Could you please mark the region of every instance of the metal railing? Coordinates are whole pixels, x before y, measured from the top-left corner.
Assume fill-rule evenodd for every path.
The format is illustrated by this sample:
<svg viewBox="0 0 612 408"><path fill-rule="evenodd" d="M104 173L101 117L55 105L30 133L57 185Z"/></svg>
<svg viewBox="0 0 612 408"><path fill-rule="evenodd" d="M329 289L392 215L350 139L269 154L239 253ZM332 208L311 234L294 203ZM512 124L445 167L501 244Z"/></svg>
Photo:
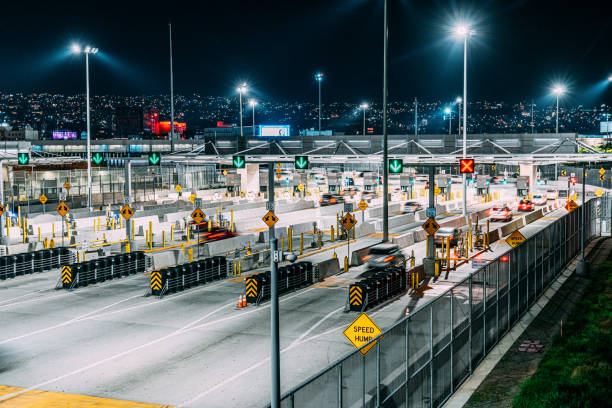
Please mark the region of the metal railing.
<svg viewBox="0 0 612 408"><path fill-rule="evenodd" d="M602 199L591 199L586 204L550 223L524 242L506 253L508 261L503 263L499 258L478 270L431 302L417 310L385 331L378 339L375 346L364 356L358 351L353 352L282 396L281 406L291 408L354 407L439 407L445 402L499 341L537 300L570 260L580 252L581 211L586 210L585 241L601 234L601 225L598 214Z"/></svg>

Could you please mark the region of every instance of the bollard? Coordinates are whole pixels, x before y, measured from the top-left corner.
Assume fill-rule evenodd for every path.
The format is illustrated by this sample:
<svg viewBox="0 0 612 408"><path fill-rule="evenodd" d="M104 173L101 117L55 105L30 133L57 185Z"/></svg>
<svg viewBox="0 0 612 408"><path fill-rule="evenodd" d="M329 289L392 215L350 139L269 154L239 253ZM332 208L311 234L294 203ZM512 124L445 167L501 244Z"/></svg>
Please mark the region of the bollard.
<svg viewBox="0 0 612 408"><path fill-rule="evenodd" d="M356 228L352 228L352 239L355 240L355 232Z"/></svg>
<svg viewBox="0 0 612 408"><path fill-rule="evenodd" d="M337 259L337 254L334 250L333 256L331 256L335 259Z"/></svg>
<svg viewBox="0 0 612 408"><path fill-rule="evenodd" d="M453 269L456 269L457 263L457 248L455 245L454 249L453 264Z"/></svg>
<svg viewBox="0 0 612 408"><path fill-rule="evenodd" d="M281 251L284 251L284 237L281 237L281 242L280 247Z"/></svg>
<svg viewBox="0 0 612 408"><path fill-rule="evenodd" d="M429 245L426 245L426 257L429 257L430 256Z"/></svg>
<svg viewBox="0 0 612 408"><path fill-rule="evenodd" d="M119 217L120 221L120 229L123 229L124 228L123 223L123 217Z"/></svg>
<svg viewBox="0 0 612 408"><path fill-rule="evenodd" d="M129 240L126 243L125 247L125 251L126 253L130 253L131 252L131 248Z"/></svg>
<svg viewBox="0 0 612 408"><path fill-rule="evenodd" d="M41 242L41 229L42 228L38 227L38 242Z"/></svg>
<svg viewBox="0 0 612 408"><path fill-rule="evenodd" d="M188 258L189 262L193 262L193 249L194 248L190 247L188 249Z"/></svg>
<svg viewBox="0 0 612 408"><path fill-rule="evenodd" d="M304 254L303 253L303 243L304 233L301 233L300 236L300 255Z"/></svg>
<svg viewBox="0 0 612 408"><path fill-rule="evenodd" d="M241 276L241 262L239 259L238 264L238 276Z"/></svg>
<svg viewBox="0 0 612 408"><path fill-rule="evenodd" d="M348 272L349 268L348 256L345 256L344 261L344 272Z"/></svg>
<svg viewBox="0 0 612 408"><path fill-rule="evenodd" d="M77 255L76 253L77 257L77 263L80 263L80 254L77 250Z"/></svg>
<svg viewBox="0 0 612 408"><path fill-rule="evenodd" d="M170 234L170 241L173 242L174 240L173 234L175 225L173 224L171 225Z"/></svg>
<svg viewBox="0 0 612 408"><path fill-rule="evenodd" d="M51 240L50 243L50 248L54 248L55 247L54 244L54 240Z"/></svg>
<svg viewBox="0 0 612 408"><path fill-rule="evenodd" d="M188 224L186 227L186 241L189 242L190 240L190 229Z"/></svg>
<svg viewBox="0 0 612 408"><path fill-rule="evenodd" d="M44 247L44 249L48 249L49 245L49 243L48 238L45 238L43 243Z"/></svg>
<svg viewBox="0 0 612 408"><path fill-rule="evenodd" d="M333 224L330 228L331 234L331 241L332 243L335 242L334 235L334 228Z"/></svg>
<svg viewBox="0 0 612 408"><path fill-rule="evenodd" d="M52 237L55 238L55 224L53 221L52 226ZM8 227L7 230L8 232Z"/></svg>
<svg viewBox="0 0 612 408"><path fill-rule="evenodd" d="M116 228L116 220L113 216L112 221L112 230L115 230Z"/></svg>
<svg viewBox="0 0 612 408"><path fill-rule="evenodd" d="M162 247L163 247L167 246L165 244L165 231L162 231Z"/></svg>
<svg viewBox="0 0 612 408"><path fill-rule="evenodd" d="M470 218L469 222L468 231L469 246L469 250L471 251L473 250L472 241L472 237L471 228L472 222Z"/></svg>
<svg viewBox="0 0 612 408"><path fill-rule="evenodd" d="M230 209L231 213L231 218L230 231L233 232L234 232L234 213L233 208Z"/></svg>
<svg viewBox="0 0 612 408"><path fill-rule="evenodd" d="M291 252L293 251L293 245L292 240L293 236L293 232L292 228L288 228L288 251Z"/></svg>
<svg viewBox="0 0 612 408"><path fill-rule="evenodd" d="M440 271L440 265L439 261L436 261L435 264L435 276L436 278L439 277Z"/></svg>
<svg viewBox="0 0 612 408"><path fill-rule="evenodd" d="M181 248L183 253L184 258L186 255L186 253L185 244L181 244Z"/></svg>
<svg viewBox="0 0 612 408"><path fill-rule="evenodd" d="M447 238L446 253L446 265L447 269L450 269L450 246L451 238L449 237Z"/></svg>
<svg viewBox="0 0 612 408"><path fill-rule="evenodd" d="M209 218L208 225L208 232L211 232L212 228L212 222Z"/></svg>
<svg viewBox="0 0 612 408"><path fill-rule="evenodd" d="M410 266L413 267L415 266L415 261L414 250L412 250L411 253L411 257Z"/></svg>
<svg viewBox="0 0 612 408"><path fill-rule="evenodd" d="M322 239L321 232L318 232L318 248L321 249L322 245Z"/></svg>
<svg viewBox="0 0 612 408"><path fill-rule="evenodd" d="M234 277L237 276L237 262L234 261L233 264L233 275Z"/></svg>
<svg viewBox="0 0 612 408"><path fill-rule="evenodd" d="M153 239L152 232L149 232L149 249L152 250L153 248L153 241L152 243Z"/></svg>
<svg viewBox="0 0 612 408"><path fill-rule="evenodd" d="M20 206L18 206L18 215L17 219L19 224L20 229L22 227L21 220L21 213Z"/></svg>

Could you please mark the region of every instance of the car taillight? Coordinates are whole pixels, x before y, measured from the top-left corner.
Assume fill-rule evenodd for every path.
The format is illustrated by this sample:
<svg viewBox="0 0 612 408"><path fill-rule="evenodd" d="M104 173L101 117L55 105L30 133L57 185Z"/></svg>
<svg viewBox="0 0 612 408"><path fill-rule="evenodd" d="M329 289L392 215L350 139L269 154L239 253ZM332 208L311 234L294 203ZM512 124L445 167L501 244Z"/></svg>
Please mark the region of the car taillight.
<svg viewBox="0 0 612 408"><path fill-rule="evenodd" d="M367 255L363 257L362 260L365 261L366 261L371 258L371 255Z"/></svg>
<svg viewBox="0 0 612 408"><path fill-rule="evenodd" d="M506 215L510 214L510 211L508 210L506 210L504 211Z"/></svg>
<svg viewBox="0 0 612 408"><path fill-rule="evenodd" d="M336 201L336 199L335 198L331 198L330 201L330 203L335 203Z"/></svg>
<svg viewBox="0 0 612 408"><path fill-rule="evenodd" d="M393 258L393 256L389 256L385 258L384 257L383 262L388 262L392 260Z"/></svg>
<svg viewBox="0 0 612 408"><path fill-rule="evenodd" d="M320 197L319 202L323 202L323 199L321 198Z"/></svg>
<svg viewBox="0 0 612 408"><path fill-rule="evenodd" d="M500 259L501 262L508 262L509 258L507 255L503 255L505 256L501 256Z"/></svg>

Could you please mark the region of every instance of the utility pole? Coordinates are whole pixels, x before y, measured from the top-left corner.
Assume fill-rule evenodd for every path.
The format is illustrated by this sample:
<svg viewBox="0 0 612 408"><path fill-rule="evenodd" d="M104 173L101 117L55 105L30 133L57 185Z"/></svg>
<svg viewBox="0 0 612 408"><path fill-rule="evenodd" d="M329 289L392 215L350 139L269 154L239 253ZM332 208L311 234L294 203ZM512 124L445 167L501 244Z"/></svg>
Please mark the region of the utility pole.
<svg viewBox="0 0 612 408"><path fill-rule="evenodd" d="M384 41L383 64L383 234L382 241L387 242L389 238L388 223L388 140L387 117L388 78L387 59L388 61L388 1L384 0Z"/></svg>
<svg viewBox="0 0 612 408"><path fill-rule="evenodd" d="M270 287L271 303L271 307L270 311L271 315L271 408L280 408L280 364L279 321L278 275L277 264L274 258L277 248L277 240L275 236L274 226L269 228L270 256L270 276L271 282ZM268 166L268 209L274 213L274 162L270 162Z"/></svg>
<svg viewBox="0 0 612 408"><path fill-rule="evenodd" d="M169 46L170 68L170 99L171 105L170 122L171 126L170 133L171 148L171 152L174 152L174 107L173 84L173 63L172 40L172 26L169 22Z"/></svg>

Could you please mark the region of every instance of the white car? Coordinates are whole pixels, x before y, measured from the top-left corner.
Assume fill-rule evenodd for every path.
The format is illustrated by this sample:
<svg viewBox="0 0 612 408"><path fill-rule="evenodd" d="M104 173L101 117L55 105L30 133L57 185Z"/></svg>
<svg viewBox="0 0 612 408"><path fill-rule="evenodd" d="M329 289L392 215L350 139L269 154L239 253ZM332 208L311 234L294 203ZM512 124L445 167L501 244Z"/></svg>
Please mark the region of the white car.
<svg viewBox="0 0 612 408"><path fill-rule="evenodd" d="M532 197L532 202L536 205L545 205L547 201L547 199L543 194L539 193L535 193Z"/></svg>

